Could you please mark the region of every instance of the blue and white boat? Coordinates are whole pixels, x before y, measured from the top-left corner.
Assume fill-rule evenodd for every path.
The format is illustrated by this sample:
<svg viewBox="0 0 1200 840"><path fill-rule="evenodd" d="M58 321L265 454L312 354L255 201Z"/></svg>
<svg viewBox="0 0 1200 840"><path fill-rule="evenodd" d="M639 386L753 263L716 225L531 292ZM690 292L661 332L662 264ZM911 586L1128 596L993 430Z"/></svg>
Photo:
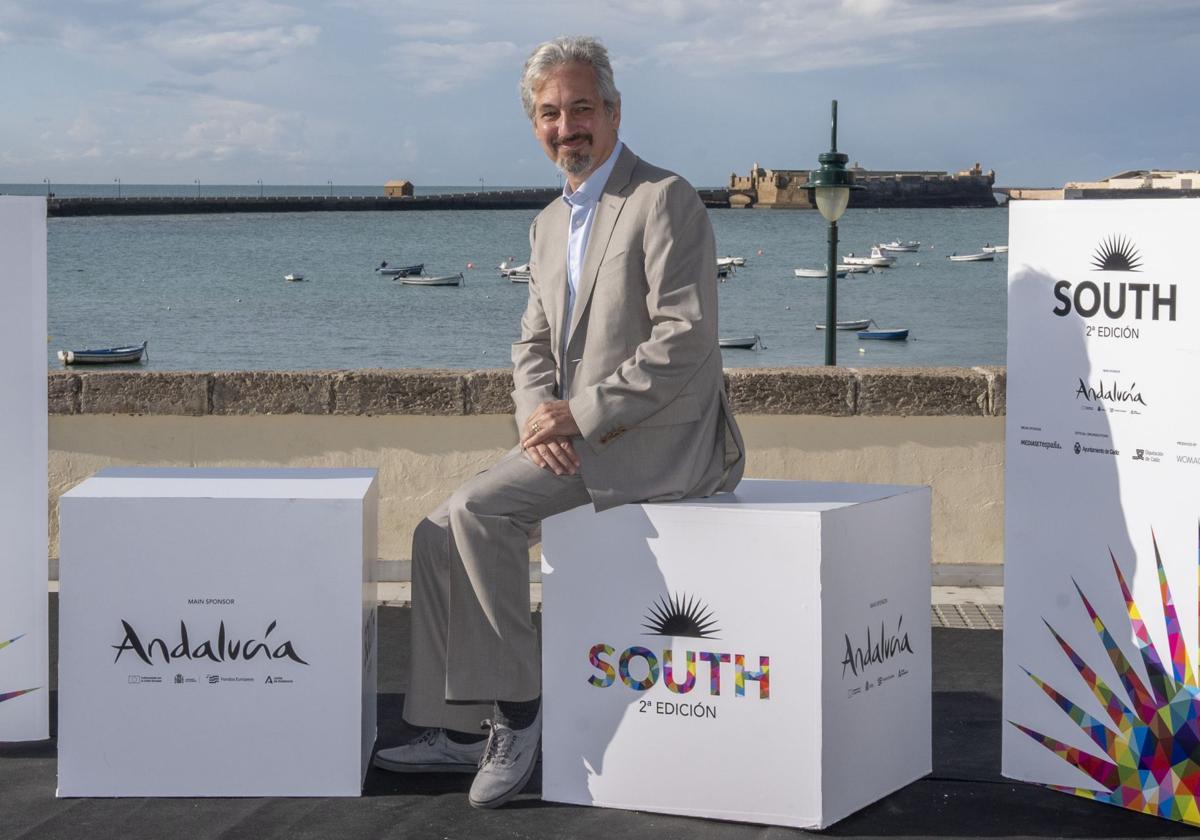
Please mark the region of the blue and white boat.
<svg viewBox="0 0 1200 840"><path fill-rule="evenodd" d="M907 340L909 333L909 329L884 329L877 328L858 331L857 335L860 340L872 340L903 341Z"/></svg>
<svg viewBox="0 0 1200 840"><path fill-rule="evenodd" d="M389 266L385 263L375 269L376 272L384 276L401 277L420 275L424 269L424 263L405 266Z"/></svg>
<svg viewBox="0 0 1200 840"><path fill-rule="evenodd" d="M146 354L148 342L144 341L139 345L98 349L70 350L60 350L57 354L59 359L65 364L104 364L135 363L141 361Z"/></svg>

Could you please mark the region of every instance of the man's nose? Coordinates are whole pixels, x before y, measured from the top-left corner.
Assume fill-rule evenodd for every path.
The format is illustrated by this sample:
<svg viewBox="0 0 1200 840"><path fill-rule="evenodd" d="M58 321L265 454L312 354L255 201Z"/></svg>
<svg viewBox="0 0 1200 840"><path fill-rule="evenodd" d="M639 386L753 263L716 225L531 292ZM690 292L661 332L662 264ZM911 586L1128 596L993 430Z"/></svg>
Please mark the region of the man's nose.
<svg viewBox="0 0 1200 840"><path fill-rule="evenodd" d="M575 115L565 111L560 114L557 128L560 136L568 136L573 134L578 124L578 120Z"/></svg>

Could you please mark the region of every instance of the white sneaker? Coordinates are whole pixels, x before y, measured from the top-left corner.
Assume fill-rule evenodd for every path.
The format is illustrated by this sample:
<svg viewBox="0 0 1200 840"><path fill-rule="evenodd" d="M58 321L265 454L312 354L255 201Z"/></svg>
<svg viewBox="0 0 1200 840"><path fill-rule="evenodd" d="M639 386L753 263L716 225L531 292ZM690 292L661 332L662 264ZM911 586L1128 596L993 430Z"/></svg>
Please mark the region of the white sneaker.
<svg viewBox="0 0 1200 840"><path fill-rule="evenodd" d="M373 763L375 767L392 772L419 773L470 773L475 772L484 754L486 742L482 740L474 743L460 744L449 739L444 728L429 728L424 730L411 742L400 746L380 750L374 755Z"/></svg>
<svg viewBox="0 0 1200 840"><path fill-rule="evenodd" d="M505 725L489 721L484 722L490 729L489 738L469 795L469 801L472 806L480 808L497 808L512 799L524 789L532 775L540 751L541 711L540 706L532 724L527 728L515 730Z"/></svg>

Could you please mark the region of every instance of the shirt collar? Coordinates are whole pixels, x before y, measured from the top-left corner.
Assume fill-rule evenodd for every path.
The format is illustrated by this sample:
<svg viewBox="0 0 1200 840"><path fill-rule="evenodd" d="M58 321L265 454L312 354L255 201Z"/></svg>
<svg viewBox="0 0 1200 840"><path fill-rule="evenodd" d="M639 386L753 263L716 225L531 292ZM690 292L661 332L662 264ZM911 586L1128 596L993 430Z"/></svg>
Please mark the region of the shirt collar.
<svg viewBox="0 0 1200 840"><path fill-rule="evenodd" d="M562 199L569 205L573 207L581 207L596 202L601 196L623 146L622 142L618 139L610 155L602 165L592 172L588 179L575 190L571 190L569 183L564 182Z"/></svg>

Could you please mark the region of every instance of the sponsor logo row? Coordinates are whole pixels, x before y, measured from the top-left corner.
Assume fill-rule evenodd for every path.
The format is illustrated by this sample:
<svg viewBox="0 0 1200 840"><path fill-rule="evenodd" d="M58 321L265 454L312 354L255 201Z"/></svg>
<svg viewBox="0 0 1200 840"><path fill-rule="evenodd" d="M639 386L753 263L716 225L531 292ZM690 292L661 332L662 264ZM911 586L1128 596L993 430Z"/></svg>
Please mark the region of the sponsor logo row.
<svg viewBox="0 0 1200 840"><path fill-rule="evenodd" d="M1051 436L1046 436L1040 427L1021 425L1019 442L1020 446L1043 450L1066 450L1078 457L1101 456L1113 459L1124 459L1146 464L1175 463L1184 466L1200 466L1200 445L1195 441L1182 440L1174 441L1170 446L1157 445L1152 441L1138 441L1139 445L1116 447L1107 433L1076 430L1072 435L1074 440L1067 441Z"/></svg>
<svg viewBox="0 0 1200 840"><path fill-rule="evenodd" d="M160 675L138 674L128 674L127 683L131 685L160 685L164 684L185 685L201 685L206 684L212 686L223 684L248 684L260 682L264 685L289 685L294 684L295 680L281 675L269 675L264 678L251 676L211 674L193 676L176 673L172 679L167 679Z"/></svg>

